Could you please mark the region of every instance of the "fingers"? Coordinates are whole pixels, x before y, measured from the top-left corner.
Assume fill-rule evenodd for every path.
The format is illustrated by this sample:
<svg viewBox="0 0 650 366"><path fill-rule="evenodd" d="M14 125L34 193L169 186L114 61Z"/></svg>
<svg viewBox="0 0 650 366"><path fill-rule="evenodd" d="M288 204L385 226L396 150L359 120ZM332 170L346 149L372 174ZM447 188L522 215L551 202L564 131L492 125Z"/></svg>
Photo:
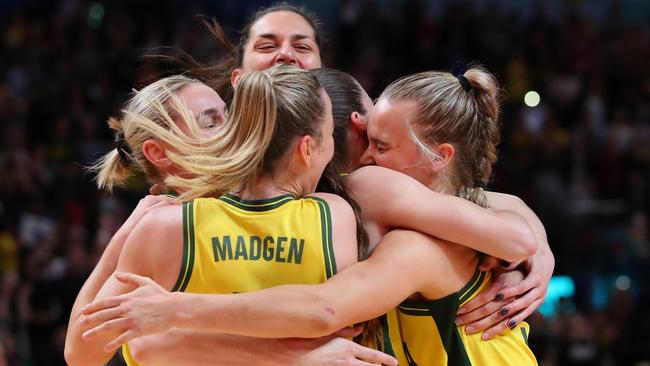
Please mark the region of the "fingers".
<svg viewBox="0 0 650 366"><path fill-rule="evenodd" d="M493 318L491 324L484 323L485 327L483 329L491 328L482 333L482 339L488 340L499 334L508 327L513 328L520 322L533 312L537 307L530 309L529 307L536 303L541 304L541 299L539 299L535 293L532 292L506 305L496 313L502 317L498 319ZM521 314L524 309L525 313Z"/></svg>
<svg viewBox="0 0 650 366"><path fill-rule="evenodd" d="M122 272L115 272L114 274L116 279L121 282L125 284L130 285L137 287L148 285L154 283L150 278L137 275L132 273Z"/></svg>
<svg viewBox="0 0 650 366"><path fill-rule="evenodd" d="M375 364L392 365L397 366L397 360L394 358L382 352L368 348L356 344L355 357L360 360L365 361L370 363L368 364ZM362 364L367 364L366 362Z"/></svg>
<svg viewBox="0 0 650 366"><path fill-rule="evenodd" d="M503 298L499 297L498 299L494 299L486 304L472 311L457 316L456 321L455 320L456 325L462 325L467 324L478 321L487 317L501 309L506 302ZM476 332L484 329L478 329L472 332L468 331L470 333Z"/></svg>
<svg viewBox="0 0 650 366"><path fill-rule="evenodd" d="M107 344L103 349L107 352L113 352L123 345L134 339L138 337L137 333L132 330L128 330L123 333L118 337Z"/></svg>
<svg viewBox="0 0 650 366"><path fill-rule="evenodd" d="M120 305L122 301L122 296L117 296L115 297L111 297L102 299L91 303L84 306L81 312L82 314L87 315L104 309L111 308L115 307Z"/></svg>
<svg viewBox="0 0 650 366"><path fill-rule="evenodd" d="M504 286L498 281L493 282L489 288L485 290L480 293L473 299L464 305L459 309L458 314L459 315L465 314L471 312L484 305L491 301L500 301L507 297L501 292ZM491 312L484 312L483 315L484 316Z"/></svg>
<svg viewBox="0 0 650 366"><path fill-rule="evenodd" d="M119 307L114 307L99 311L92 314L86 315L81 319L81 324L85 327L89 328L94 327L98 324L121 317L124 313L123 309Z"/></svg>
<svg viewBox="0 0 650 366"><path fill-rule="evenodd" d="M99 334L107 332L119 331L122 332L128 329L131 322L124 318L120 318L112 320L103 323L98 326L88 330L82 334L82 338L87 341L91 340Z"/></svg>
<svg viewBox="0 0 650 366"><path fill-rule="evenodd" d="M470 323L465 327L465 331L467 334L471 334L479 332L489 328L502 321L505 319L507 319L510 314L510 310L507 305L511 303L513 299L507 299L502 302L502 307L491 313L487 316L483 318L476 321Z"/></svg>

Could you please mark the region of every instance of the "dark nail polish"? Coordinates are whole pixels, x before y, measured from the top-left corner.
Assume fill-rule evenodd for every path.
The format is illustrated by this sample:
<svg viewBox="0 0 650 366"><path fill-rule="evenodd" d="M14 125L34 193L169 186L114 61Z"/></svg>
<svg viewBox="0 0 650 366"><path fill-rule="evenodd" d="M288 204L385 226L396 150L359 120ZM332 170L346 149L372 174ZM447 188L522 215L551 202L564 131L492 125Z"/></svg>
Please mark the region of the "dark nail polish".
<svg viewBox="0 0 650 366"><path fill-rule="evenodd" d="M499 312L500 315L502 316L506 316L508 313L508 309L506 308L502 308Z"/></svg>
<svg viewBox="0 0 650 366"><path fill-rule="evenodd" d="M513 319L512 319L508 321L507 325L512 329L516 326L516 321Z"/></svg>
<svg viewBox="0 0 650 366"><path fill-rule="evenodd" d="M501 292L498 292L495 297L495 301L499 301L503 300L504 296Z"/></svg>

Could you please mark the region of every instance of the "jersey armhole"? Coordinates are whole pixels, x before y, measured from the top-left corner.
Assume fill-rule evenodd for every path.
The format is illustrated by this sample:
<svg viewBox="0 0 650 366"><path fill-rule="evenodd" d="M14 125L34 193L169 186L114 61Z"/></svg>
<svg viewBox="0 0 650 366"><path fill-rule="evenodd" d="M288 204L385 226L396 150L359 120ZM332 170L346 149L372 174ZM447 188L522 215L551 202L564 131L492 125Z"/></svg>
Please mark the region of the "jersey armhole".
<svg viewBox="0 0 650 366"><path fill-rule="evenodd" d="M183 220L183 254L180 271L176 282L172 289L172 292L184 292L189 283L193 268L194 263L195 247L194 218L194 201L192 202L186 202L182 204Z"/></svg>

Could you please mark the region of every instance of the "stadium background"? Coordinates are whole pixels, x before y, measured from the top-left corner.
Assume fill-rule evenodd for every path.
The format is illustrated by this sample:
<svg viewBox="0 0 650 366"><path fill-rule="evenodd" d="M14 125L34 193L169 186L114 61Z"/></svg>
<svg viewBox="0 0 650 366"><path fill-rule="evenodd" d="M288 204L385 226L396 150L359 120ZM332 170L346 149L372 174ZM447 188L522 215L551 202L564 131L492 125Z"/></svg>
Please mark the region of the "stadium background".
<svg viewBox="0 0 650 366"><path fill-rule="evenodd" d="M650 207L650 2L640 0L602 1L491 1L344 0L302 2L321 15L331 45L329 65L351 73L364 85L373 99L395 77L427 69L449 69L477 60L498 75L506 90L503 112L503 141L492 189L519 195L536 211L546 226L557 264L550 302L545 305L544 314L532 315L530 344L542 365L650 365L650 249L648 239L648 214ZM110 237L147 189L145 183L136 179L130 187L111 196L98 191L82 168L113 146L105 120L117 112L132 88L145 85L169 70L140 56L152 47L174 45L205 61L216 60L220 51L195 14L215 16L234 37L249 14L269 1L58 1L0 0L0 127L0 365L64 365L62 353L68 314L77 292ZM542 99L534 108L526 105L525 94L535 90ZM535 104L534 94L528 94L527 104Z"/></svg>

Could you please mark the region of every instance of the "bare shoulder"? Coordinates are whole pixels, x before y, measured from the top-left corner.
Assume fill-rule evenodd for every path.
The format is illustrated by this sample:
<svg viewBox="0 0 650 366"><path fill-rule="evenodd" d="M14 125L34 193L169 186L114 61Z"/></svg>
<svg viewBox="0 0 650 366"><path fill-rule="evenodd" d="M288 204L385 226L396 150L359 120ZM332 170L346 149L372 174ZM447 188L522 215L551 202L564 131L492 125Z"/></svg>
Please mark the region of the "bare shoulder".
<svg viewBox="0 0 650 366"><path fill-rule="evenodd" d="M353 213L352 208L346 200L339 196L335 194L319 192L317 192L309 195L308 197L313 197L318 198L324 201L329 205L331 210L336 212L341 211L345 213Z"/></svg>
<svg viewBox="0 0 650 366"><path fill-rule="evenodd" d="M415 231L398 229L392 230L385 235L380 244L373 254L388 256L399 259L404 265L403 267L409 266L417 269L418 275L427 279L419 292L426 298L431 299L441 298L457 291L469 280L474 272L477 262L475 252L464 247Z"/></svg>
<svg viewBox="0 0 650 366"><path fill-rule="evenodd" d="M137 224L127 239L120 261L122 264L132 262L136 267L145 268L144 274L151 277L157 282L167 288L171 287L168 283L173 281L173 276L169 269L180 267L180 260L183 250L183 205L171 205L151 209Z"/></svg>
<svg viewBox="0 0 650 366"><path fill-rule="evenodd" d="M350 190L367 189L384 189L389 188L395 184L407 184L411 182L417 183L417 181L410 177L404 174L394 170L378 166L364 166L351 173L346 177L345 182L346 188Z"/></svg>

